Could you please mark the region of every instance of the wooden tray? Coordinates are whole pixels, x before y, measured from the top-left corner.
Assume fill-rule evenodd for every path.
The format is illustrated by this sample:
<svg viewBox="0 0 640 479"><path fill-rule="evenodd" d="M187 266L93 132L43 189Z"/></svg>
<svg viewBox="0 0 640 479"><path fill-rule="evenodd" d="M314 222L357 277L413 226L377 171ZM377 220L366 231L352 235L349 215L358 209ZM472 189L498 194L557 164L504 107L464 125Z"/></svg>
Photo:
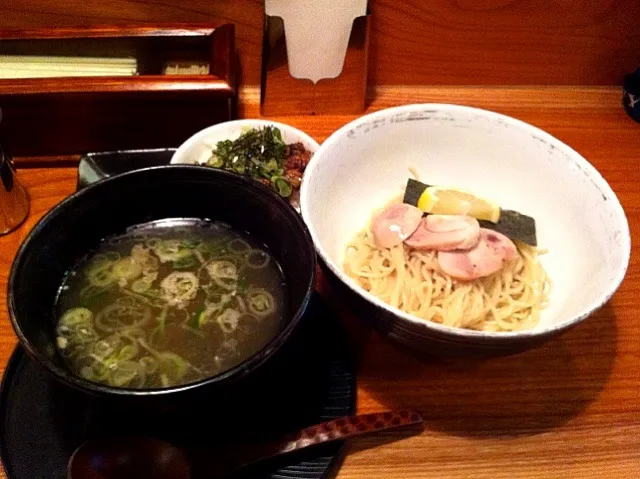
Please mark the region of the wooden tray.
<svg viewBox="0 0 640 479"><path fill-rule="evenodd" d="M235 69L234 26L179 25L168 27L142 26L75 28L20 31L0 31L0 54L35 55L134 56L138 61L139 75L126 77L41 78L13 80L0 80L0 104L3 114L0 130L6 149L14 156L70 155L93 151L177 146L196 131L210 125L231 119L234 115L236 94ZM164 75L162 67L169 61L196 61L209 63L209 75Z"/></svg>

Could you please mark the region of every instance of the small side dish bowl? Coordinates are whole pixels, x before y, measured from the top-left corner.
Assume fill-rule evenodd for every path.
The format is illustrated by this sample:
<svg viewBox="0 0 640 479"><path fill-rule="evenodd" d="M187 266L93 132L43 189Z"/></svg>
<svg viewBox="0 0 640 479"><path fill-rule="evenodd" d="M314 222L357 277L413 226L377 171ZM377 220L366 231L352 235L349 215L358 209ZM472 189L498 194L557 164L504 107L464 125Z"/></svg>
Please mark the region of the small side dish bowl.
<svg viewBox="0 0 640 479"><path fill-rule="evenodd" d="M510 354L531 348L580 323L609 300L624 279L630 257L630 235L626 216L614 192L596 169L576 151L545 132L521 121L500 114L469 107L441 104L422 104L386 109L360 118L338 130L318 150L308 166L301 189L301 212L308 226L327 275L339 291L381 332L399 343L427 353L464 353L496 355ZM553 283L548 308L543 310L539 323L532 329L513 332L489 332L455 328L418 318L393 307L363 289L344 272L345 247L359 231L366 227L374 212L399 195L411 174L413 168L421 181L428 184L458 187L494 201L503 208L512 209L533 217L536 221L538 245L549 252L539 257Z"/></svg>
<svg viewBox="0 0 640 479"><path fill-rule="evenodd" d="M197 166L168 165L129 172L100 181L70 196L55 207L38 222L22 244L13 263L8 284L8 305L11 322L22 345L29 355L57 379L82 391L111 399L122 397L138 402L142 397L173 397L188 392L199 392L207 388L222 389L258 370L291 338L305 311L315 285L316 257L310 236L300 216L277 194L258 182L229 172ZM245 231L266 244L282 269L287 290L287 298L284 317L274 337L260 350L236 366L220 374L184 385L152 389L124 389L92 382L72 373L57 351L55 303L63 279L75 262L107 237L125 232L128 228L153 221L171 218L200 219L224 222L239 231Z"/></svg>
<svg viewBox="0 0 640 479"><path fill-rule="evenodd" d="M301 142L305 148L313 153L319 148L319 144L307 134L296 128L286 124L267 120L255 119L246 119L225 122L214 125L195 133L178 148L171 159L171 164L203 164L211 157L211 153L218 141L233 140L237 138L247 129L271 126L278 128L281 132L283 141L287 144Z"/></svg>
<svg viewBox="0 0 640 479"><path fill-rule="evenodd" d="M223 168L233 170L258 179L276 189L284 196L288 197L290 204L299 212L299 191L301 180L310 157L316 152L319 146L315 140L305 133L289 125L268 120L252 119L225 122L209 127L193 135L178 148L171 159L171 164L194 164L206 166L219 142L228 140L234 142L244 133L253 130L263 130L267 127L273 127L279 131L282 142L286 145L301 144L305 151L301 152L299 146L291 149L285 147L281 157L272 158L271 153L274 143L264 138L257 144L253 141L252 155L236 156L231 160L227 155L227 164ZM279 161L280 165L271 165L273 159ZM246 151L244 147L240 149ZM287 154L292 156L287 158Z"/></svg>

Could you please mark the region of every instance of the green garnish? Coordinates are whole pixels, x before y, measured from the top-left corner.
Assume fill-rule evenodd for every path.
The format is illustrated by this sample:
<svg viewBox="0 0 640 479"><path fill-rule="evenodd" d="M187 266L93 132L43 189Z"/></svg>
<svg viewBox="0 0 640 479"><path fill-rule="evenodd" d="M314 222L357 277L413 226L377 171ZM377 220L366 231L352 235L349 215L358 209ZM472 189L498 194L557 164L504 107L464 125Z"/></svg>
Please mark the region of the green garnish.
<svg viewBox="0 0 640 479"><path fill-rule="evenodd" d="M239 293L245 293L247 290L248 286L248 282L247 277L244 276L240 278L237 289Z"/></svg>
<svg viewBox="0 0 640 479"><path fill-rule="evenodd" d="M179 269L188 269L196 265L197 264L197 260L196 259L193 255L190 255L183 258L181 258L177 260L173 263L174 268Z"/></svg>
<svg viewBox="0 0 640 479"><path fill-rule="evenodd" d="M292 192L292 188L289 182L285 178L279 177L275 177L271 179L276 188L279 194L284 197L289 197Z"/></svg>
<svg viewBox="0 0 640 479"><path fill-rule="evenodd" d="M168 310L169 309L165 306L162 310L160 314L157 319L158 323L157 327L160 333L160 334L164 336L165 331L165 327Z"/></svg>
<svg viewBox="0 0 640 479"><path fill-rule="evenodd" d="M188 326L192 328L195 329L200 329L202 321L204 318L204 307L200 307L190 319Z"/></svg>
<svg viewBox="0 0 640 479"><path fill-rule="evenodd" d="M284 177L285 145L279 129L272 126L267 126L261 129L251 129L243 133L235 140L226 140L218 142L206 165L231 171L259 180L268 185L284 197L289 197L293 190L291 183Z"/></svg>

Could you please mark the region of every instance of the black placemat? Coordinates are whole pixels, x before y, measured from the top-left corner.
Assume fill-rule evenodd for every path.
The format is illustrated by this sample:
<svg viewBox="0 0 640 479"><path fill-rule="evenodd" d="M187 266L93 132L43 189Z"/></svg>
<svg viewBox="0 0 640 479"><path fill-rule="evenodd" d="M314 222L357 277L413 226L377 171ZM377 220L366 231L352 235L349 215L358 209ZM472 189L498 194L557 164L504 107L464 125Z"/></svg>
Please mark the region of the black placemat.
<svg viewBox="0 0 640 479"><path fill-rule="evenodd" d="M354 413L356 401L355 374L346 338L330 312L316 294L311 302L291 348L270 362L265 373L238 397L202 399L192 410L165 416L160 420L156 412L146 415L118 410L58 383L41 367L28 358L20 347L15 350L5 372L0 392L0 458L10 479L65 479L66 463L73 450L88 438L112 433L135 432L155 435L164 439L184 442L185 438L196 438L198 442L210 439L236 441L249 437L253 440ZM344 456L344 443L338 443L289 456L237 475L253 479L326 479L334 476ZM168 164L175 150L170 149L94 153L82 156L78 171L78 190L103 178L135 169Z"/></svg>
<svg viewBox="0 0 640 479"><path fill-rule="evenodd" d="M29 358L20 347L15 350L5 372L0 393L0 418L2 425L0 436L0 455L9 479L65 479L67 461L73 450L89 438L114 433L146 433L180 443L186 437L194 437L199 441L241 441L247 437L256 439L354 413L356 396L355 377L345 337L334 319L319 297L315 296L297 334L295 345L269 365L269 371L238 397L220 398L203 398L188 411L176 412L162 416L156 413L144 414L117 409L57 382L40 366ZM337 443L281 459L235 475L253 479L325 479L334 475L343 458L344 443Z"/></svg>

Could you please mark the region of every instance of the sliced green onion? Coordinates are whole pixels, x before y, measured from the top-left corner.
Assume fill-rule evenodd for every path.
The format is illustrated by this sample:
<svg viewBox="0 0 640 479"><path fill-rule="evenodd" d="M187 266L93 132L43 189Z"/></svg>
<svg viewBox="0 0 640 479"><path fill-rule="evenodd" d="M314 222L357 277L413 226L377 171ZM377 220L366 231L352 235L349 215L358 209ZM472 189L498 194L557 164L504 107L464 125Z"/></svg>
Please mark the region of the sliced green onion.
<svg viewBox="0 0 640 479"><path fill-rule="evenodd" d="M111 268L106 267L101 269L91 271L88 278L91 285L98 287L105 287L110 285L116 281L116 277L111 270Z"/></svg>
<svg viewBox="0 0 640 479"><path fill-rule="evenodd" d="M134 292L139 293L143 293L147 291L151 288L152 284L152 281L150 281L146 278L142 278L135 281L131 284L131 290Z"/></svg>
<svg viewBox="0 0 640 479"><path fill-rule="evenodd" d="M60 320L60 325L64 325L68 327L72 327L81 324L91 324L94 315L93 315L92 311L86 308L79 307L70 309L65 312Z"/></svg>
<svg viewBox="0 0 640 479"><path fill-rule="evenodd" d="M140 366L138 362L130 361L121 361L116 363L116 367L109 373L109 384L113 386L120 387L124 386L131 382L138 374L140 369Z"/></svg>
<svg viewBox="0 0 640 479"><path fill-rule="evenodd" d="M272 181L278 193L283 197L287 197L291 196L292 192L292 187L290 183L286 179L282 177L273 177Z"/></svg>
<svg viewBox="0 0 640 479"><path fill-rule="evenodd" d="M204 324L205 320L204 307L200 307L196 312L191 318L189 322L189 326L194 329L198 329Z"/></svg>
<svg viewBox="0 0 640 479"><path fill-rule="evenodd" d="M132 343L134 344L129 344L125 346L119 351L118 355L118 359L122 361L134 359L138 353L137 343Z"/></svg>
<svg viewBox="0 0 640 479"><path fill-rule="evenodd" d="M159 354L159 358L160 363L159 368L168 379L175 383L181 380L187 372L189 365L189 363L180 356L171 352L163 352Z"/></svg>
<svg viewBox="0 0 640 479"><path fill-rule="evenodd" d="M227 247L231 254L242 254L247 252L251 250L251 246L245 241L239 238L235 238L227 243Z"/></svg>
<svg viewBox="0 0 640 479"><path fill-rule="evenodd" d="M148 375L154 374L158 368L158 361L154 357L150 356L144 356L138 360L142 370Z"/></svg>
<svg viewBox="0 0 640 479"><path fill-rule="evenodd" d="M230 334L234 332L237 328L238 324L238 320L240 316L240 312L232 308L228 308L216 319L222 331L226 334Z"/></svg>
<svg viewBox="0 0 640 479"><path fill-rule="evenodd" d="M173 267L177 269L187 269L191 268L197 264L197 258L192 254L190 255L185 257L178 260L173 263Z"/></svg>
<svg viewBox="0 0 640 479"><path fill-rule="evenodd" d="M173 272L163 279L160 285L162 292L162 296L169 304L177 306L183 304L197 296L199 281L195 274L190 272Z"/></svg>
<svg viewBox="0 0 640 479"><path fill-rule="evenodd" d="M248 254L246 264L249 268L259 269L265 268L270 263L270 257L268 253L262 250L258 249L254 249Z"/></svg>
<svg viewBox="0 0 640 479"><path fill-rule="evenodd" d="M114 277L118 280L123 280L126 282L130 281L136 278L140 275L142 271L142 267L131 257L125 257L118 261L113 265L111 270Z"/></svg>
<svg viewBox="0 0 640 479"><path fill-rule="evenodd" d="M263 317L273 313L275 310L275 298L268 292L261 288L251 289L247 294L247 299L249 310L258 317Z"/></svg>
<svg viewBox="0 0 640 479"><path fill-rule="evenodd" d="M124 329L141 327L151 319L151 308L138 299L131 297L125 297L133 302L116 302L107 306L96 315L95 320L96 329L106 332L115 332ZM119 298L124 300L126 298Z"/></svg>
<svg viewBox="0 0 640 479"><path fill-rule="evenodd" d="M218 156L214 153L213 153L211 157L207 162L206 164L211 167L218 168L222 167L224 164L223 160Z"/></svg>

